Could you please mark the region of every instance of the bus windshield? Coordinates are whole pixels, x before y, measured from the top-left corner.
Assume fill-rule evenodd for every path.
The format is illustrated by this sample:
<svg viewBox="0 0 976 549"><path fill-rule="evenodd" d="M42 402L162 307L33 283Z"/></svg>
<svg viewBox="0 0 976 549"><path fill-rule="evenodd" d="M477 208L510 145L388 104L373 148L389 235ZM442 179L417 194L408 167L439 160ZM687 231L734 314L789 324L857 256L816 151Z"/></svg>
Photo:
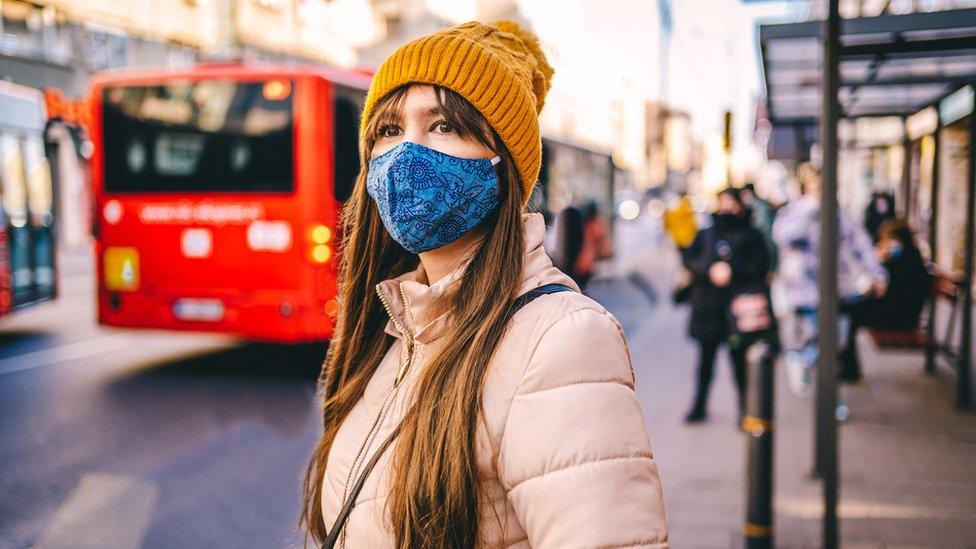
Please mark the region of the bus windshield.
<svg viewBox="0 0 976 549"><path fill-rule="evenodd" d="M293 84L291 80L275 79L257 82L241 82L224 79L190 81L184 80L152 85L106 87L102 93L103 115L104 186L106 192L289 192L293 190Z"/></svg>

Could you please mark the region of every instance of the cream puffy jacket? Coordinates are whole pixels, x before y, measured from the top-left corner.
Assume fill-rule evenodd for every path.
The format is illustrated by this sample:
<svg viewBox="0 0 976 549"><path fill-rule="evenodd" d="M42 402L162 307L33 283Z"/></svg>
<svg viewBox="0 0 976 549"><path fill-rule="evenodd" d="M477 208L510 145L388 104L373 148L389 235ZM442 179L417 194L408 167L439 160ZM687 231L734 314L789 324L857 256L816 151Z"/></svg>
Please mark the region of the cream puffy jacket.
<svg viewBox="0 0 976 549"><path fill-rule="evenodd" d="M574 548L579 547L669 547L659 474L652 453L641 408L634 392L634 376L624 333L615 318L596 302L574 291L540 296L515 314L489 365L483 398L483 420L478 433L479 467L487 497L481 514L480 538L486 547ZM331 527L361 468L404 415L412 387L440 337L450 328L450 315L433 316L427 308L432 298L448 290L462 276L463 268L427 287L422 268L378 285L377 291L392 317L385 330L397 338L379 366L364 395L341 426L331 448L323 481L322 503L325 523ZM339 543L348 548L381 548L395 545L384 506L390 483L392 450L386 451L370 475L347 522ZM545 284L558 283L578 289L571 279L554 267L542 246L546 230L540 214L526 215L523 293ZM413 361L395 390L394 380L408 358L407 338L414 340Z"/></svg>

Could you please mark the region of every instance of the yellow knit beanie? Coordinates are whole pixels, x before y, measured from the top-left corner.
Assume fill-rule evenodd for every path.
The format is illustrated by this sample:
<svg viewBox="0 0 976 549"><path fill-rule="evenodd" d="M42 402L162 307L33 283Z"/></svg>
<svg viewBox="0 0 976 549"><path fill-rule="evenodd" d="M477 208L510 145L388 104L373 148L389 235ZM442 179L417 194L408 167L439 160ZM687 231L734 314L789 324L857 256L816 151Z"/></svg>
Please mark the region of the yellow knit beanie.
<svg viewBox="0 0 976 549"><path fill-rule="evenodd" d="M471 103L486 119L500 137L515 161L524 189L523 205L528 199L539 174L542 152L538 115L543 106L553 73L535 35L513 22L503 21L491 25L470 22L441 30L403 45L386 59L373 78L364 106L360 131L362 138L368 121L377 102L389 93L402 85L413 83L437 85L454 91Z"/></svg>

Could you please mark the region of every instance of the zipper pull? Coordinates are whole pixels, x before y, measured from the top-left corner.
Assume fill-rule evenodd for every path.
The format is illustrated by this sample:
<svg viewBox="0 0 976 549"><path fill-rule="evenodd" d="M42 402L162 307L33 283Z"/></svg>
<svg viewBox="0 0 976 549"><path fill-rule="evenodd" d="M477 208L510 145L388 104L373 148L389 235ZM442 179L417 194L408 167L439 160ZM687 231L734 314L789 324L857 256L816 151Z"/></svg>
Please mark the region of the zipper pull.
<svg viewBox="0 0 976 549"><path fill-rule="evenodd" d="M414 350L414 342L411 338L407 338L407 360L402 364L397 373L393 387L397 387L405 375L412 361Z"/></svg>

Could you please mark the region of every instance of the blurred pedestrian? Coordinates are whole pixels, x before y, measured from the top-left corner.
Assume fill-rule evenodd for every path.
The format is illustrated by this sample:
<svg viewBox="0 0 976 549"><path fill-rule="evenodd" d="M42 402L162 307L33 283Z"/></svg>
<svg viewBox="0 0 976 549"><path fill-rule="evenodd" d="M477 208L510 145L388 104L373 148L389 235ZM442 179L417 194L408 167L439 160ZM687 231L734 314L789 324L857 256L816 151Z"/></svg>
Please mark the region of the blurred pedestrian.
<svg viewBox="0 0 976 549"><path fill-rule="evenodd" d="M797 170L802 196L783 206L777 214L773 228L773 238L779 249L779 262L778 279L789 311L792 329L783 333L787 351L784 358L789 385L796 394L803 396L808 394L819 349L817 342L819 296L818 281L820 262L820 197L821 179L819 169L808 163L802 163ZM887 274L877 259L870 238L862 226L854 222L843 208L838 208L838 249L837 254L838 296L843 303L858 300L870 295L883 295L887 281ZM842 315L840 333L846 334L847 319ZM840 414L845 415L846 407L840 406Z"/></svg>
<svg viewBox="0 0 976 549"><path fill-rule="evenodd" d="M862 377L857 347L856 334L859 327L867 327L896 330L908 330L918 328L920 316L925 302L930 294L933 283L908 222L898 219L889 219L880 225L877 249L879 257L888 275L887 289L882 296L853 301L844 307L850 319L846 344L841 353L841 366L839 377L842 382L857 383Z"/></svg>
<svg viewBox="0 0 976 549"><path fill-rule="evenodd" d="M666 210L664 217L664 229L679 249L685 248L692 243L698 231L698 225L694 208L687 194L682 194L674 204Z"/></svg>
<svg viewBox="0 0 976 549"><path fill-rule="evenodd" d="M541 163L538 117L552 73L535 37L514 23L483 24L472 22L440 30L400 47L382 64L372 81L363 111L360 140L365 167L343 212L340 311L323 374L325 425L305 477L302 523L318 545L351 547L668 546L661 485L633 384L633 372L622 327L601 305L578 293L575 282L554 267L542 246L546 231L540 214L522 214Z"/></svg>
<svg viewBox="0 0 976 549"><path fill-rule="evenodd" d="M745 205L752 213L752 223L763 235L766 243L770 258L770 271L775 271L777 262L777 254L775 245L772 240L772 228L776 211L772 204L760 196L757 192L754 183L748 182L743 187L741 191L742 199Z"/></svg>
<svg viewBox="0 0 976 549"><path fill-rule="evenodd" d="M697 214L687 194L683 193L676 197L672 196L665 211L663 224L665 230L679 251L691 245L698 232ZM684 304L690 300L692 289L692 275L686 269L682 269L679 273L671 291L672 300L674 304Z"/></svg>
<svg viewBox="0 0 976 549"><path fill-rule="evenodd" d="M609 228L600 213L598 205L594 201L590 201L582 208L582 244L574 263L573 278L584 291L590 279L592 279L597 261L609 259L613 253L612 240Z"/></svg>
<svg viewBox="0 0 976 549"><path fill-rule="evenodd" d="M740 416L744 409L745 399L747 341L729 340L734 331L730 323L730 307L735 296L748 293L767 294L768 253L762 235L751 223L751 214L742 202L741 194L737 189L727 188L720 192L712 226L699 232L692 243L681 252L683 263L692 276L690 301L692 308L689 329L690 334L699 344L698 378L693 403L684 420L690 423L704 421L707 416L707 404L718 348L727 341L738 396Z"/></svg>
<svg viewBox="0 0 976 549"><path fill-rule="evenodd" d="M873 243L877 243L879 239L879 229L884 222L895 217L894 206L894 197L890 192L877 191L873 193L864 213L864 225Z"/></svg>
<svg viewBox="0 0 976 549"><path fill-rule="evenodd" d="M583 215L580 209L573 205L568 205L557 213L553 225L553 250L552 257L554 265L570 277L582 288L580 276L576 270L578 260L583 249L585 237L585 227Z"/></svg>

